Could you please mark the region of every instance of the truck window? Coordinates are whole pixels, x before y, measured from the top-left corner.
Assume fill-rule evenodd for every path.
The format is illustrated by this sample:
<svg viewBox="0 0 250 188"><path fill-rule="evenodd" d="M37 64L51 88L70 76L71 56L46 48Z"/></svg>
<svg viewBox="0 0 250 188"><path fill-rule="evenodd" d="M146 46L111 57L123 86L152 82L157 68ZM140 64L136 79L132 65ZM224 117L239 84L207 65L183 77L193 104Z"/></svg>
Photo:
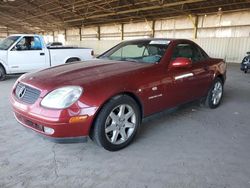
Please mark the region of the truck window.
<svg viewBox="0 0 250 188"><path fill-rule="evenodd" d="M39 37L34 37L34 40L31 46L32 50L42 50L42 44Z"/></svg>
<svg viewBox="0 0 250 188"><path fill-rule="evenodd" d="M40 40L39 37L23 37L17 44L15 48L15 50L21 51L32 50L42 50L42 45Z"/></svg>

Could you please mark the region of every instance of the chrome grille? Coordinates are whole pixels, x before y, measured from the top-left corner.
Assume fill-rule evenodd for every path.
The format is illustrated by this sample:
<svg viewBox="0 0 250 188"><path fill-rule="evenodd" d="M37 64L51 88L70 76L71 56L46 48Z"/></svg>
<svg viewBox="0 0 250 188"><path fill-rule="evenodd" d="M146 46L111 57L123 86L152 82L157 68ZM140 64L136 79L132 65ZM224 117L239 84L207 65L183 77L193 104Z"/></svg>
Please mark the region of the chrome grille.
<svg viewBox="0 0 250 188"><path fill-rule="evenodd" d="M36 103L35 102L39 97L41 92L38 90L34 88L28 86L21 83L18 83L15 90L15 94L17 99L25 103L32 104Z"/></svg>

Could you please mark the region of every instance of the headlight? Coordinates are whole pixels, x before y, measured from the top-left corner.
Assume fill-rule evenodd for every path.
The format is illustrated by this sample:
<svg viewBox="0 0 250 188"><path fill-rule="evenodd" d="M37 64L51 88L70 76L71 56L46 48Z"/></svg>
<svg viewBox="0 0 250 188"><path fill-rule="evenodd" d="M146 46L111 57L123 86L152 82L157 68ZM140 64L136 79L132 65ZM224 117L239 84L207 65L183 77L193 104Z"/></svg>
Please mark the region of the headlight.
<svg viewBox="0 0 250 188"><path fill-rule="evenodd" d="M70 106L78 100L81 95L83 90L81 87L77 86L67 86L65 87L59 88L55 90L54 90L45 96L45 98L41 101L41 105L44 107L55 109L64 109Z"/></svg>

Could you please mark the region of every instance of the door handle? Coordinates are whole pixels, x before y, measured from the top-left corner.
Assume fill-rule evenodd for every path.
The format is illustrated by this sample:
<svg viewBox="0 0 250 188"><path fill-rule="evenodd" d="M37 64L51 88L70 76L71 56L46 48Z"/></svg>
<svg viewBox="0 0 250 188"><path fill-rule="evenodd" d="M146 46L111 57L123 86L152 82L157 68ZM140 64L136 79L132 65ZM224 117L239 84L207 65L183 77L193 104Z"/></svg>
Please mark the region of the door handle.
<svg viewBox="0 0 250 188"><path fill-rule="evenodd" d="M41 56L45 55L45 53L40 53Z"/></svg>

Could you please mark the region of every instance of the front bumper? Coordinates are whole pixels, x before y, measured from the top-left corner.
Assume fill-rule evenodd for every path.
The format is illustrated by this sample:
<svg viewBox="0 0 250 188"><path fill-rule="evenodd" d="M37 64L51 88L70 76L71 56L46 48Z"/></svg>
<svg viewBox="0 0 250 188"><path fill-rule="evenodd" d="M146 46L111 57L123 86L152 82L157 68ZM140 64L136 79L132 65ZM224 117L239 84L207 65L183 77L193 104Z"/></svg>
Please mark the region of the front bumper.
<svg viewBox="0 0 250 188"><path fill-rule="evenodd" d="M11 97L11 101L15 117L17 121L25 127L30 129L51 140L58 143L65 143L86 142L89 132L90 127L92 123L93 117L93 109L91 108L79 109L75 107L72 109L57 110L45 109L39 105L41 100L40 98L36 103L32 105L28 105L21 102L12 95ZM72 117L82 117L82 116L86 117L77 122L72 122L70 121ZM53 131L47 132L48 129Z"/></svg>

